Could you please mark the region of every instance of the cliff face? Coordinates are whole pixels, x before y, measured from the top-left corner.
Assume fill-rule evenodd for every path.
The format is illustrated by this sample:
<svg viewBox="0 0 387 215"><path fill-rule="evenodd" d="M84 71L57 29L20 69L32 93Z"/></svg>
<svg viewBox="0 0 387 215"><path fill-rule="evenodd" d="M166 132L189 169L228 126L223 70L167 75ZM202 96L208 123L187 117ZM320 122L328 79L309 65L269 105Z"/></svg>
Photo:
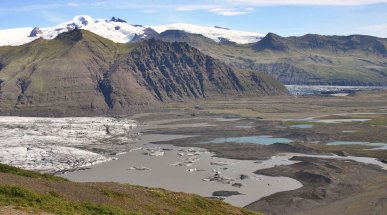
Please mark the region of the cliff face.
<svg viewBox="0 0 387 215"><path fill-rule="evenodd" d="M151 105L174 101L193 99L213 98L221 96L251 96L283 94L287 93L286 89L276 81L260 73L235 70L225 64L206 55L184 43L170 43L152 39L133 44L117 44L84 30L76 30L63 34L52 40L48 41L40 39L19 47L0 47L0 112L4 114L39 115L95 115L107 113L126 113L135 111Z"/></svg>

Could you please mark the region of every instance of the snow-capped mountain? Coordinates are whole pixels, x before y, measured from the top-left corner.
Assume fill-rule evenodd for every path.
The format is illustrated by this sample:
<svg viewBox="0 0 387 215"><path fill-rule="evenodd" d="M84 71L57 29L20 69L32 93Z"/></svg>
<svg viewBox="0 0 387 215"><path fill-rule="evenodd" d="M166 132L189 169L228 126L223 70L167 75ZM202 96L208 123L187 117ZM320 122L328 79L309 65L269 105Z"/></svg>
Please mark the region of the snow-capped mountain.
<svg viewBox="0 0 387 215"><path fill-rule="evenodd" d="M226 28L218 27L208 27L181 23L175 24L147 27L140 25L132 25L121 19L113 17L109 20L103 19L93 19L92 17L85 15L77 16L71 21L66 22L53 27L47 27L41 28L37 27L33 28L32 27L0 30L0 46L4 46L9 45L13 46L25 44L41 37L45 39L52 39L61 33L75 29L75 28L88 30L103 37L118 43L127 43L133 41L137 41L147 37L149 35L153 35L168 30L182 30L191 33L201 34L218 42L221 41L226 40L242 44L256 42L261 39L264 35L259 33L248 32L231 30Z"/></svg>
<svg viewBox="0 0 387 215"><path fill-rule="evenodd" d="M189 33L193 33L200 34L211 39L216 40L214 41L219 42L224 39L241 44L252 43L259 41L259 40L266 35L260 33L240 31L230 29L217 26L211 27L195 25L182 23L178 23L174 24L154 26L150 27L159 33L163 32L167 30L181 30L185 31Z"/></svg>
<svg viewBox="0 0 387 215"><path fill-rule="evenodd" d="M72 30L76 28L88 30L101 36L111 40L115 42L122 43L126 43L131 41L134 36L143 34L145 27L138 25L131 25L120 19L114 18L114 17L110 20L98 19L94 19L89 16L84 15L82 16L77 16L71 21L63 23L59 25L53 27L39 28L23 28L4 30L0 30L0 46L11 45L19 45L27 43L41 37L45 39L52 39L61 33L66 32Z"/></svg>

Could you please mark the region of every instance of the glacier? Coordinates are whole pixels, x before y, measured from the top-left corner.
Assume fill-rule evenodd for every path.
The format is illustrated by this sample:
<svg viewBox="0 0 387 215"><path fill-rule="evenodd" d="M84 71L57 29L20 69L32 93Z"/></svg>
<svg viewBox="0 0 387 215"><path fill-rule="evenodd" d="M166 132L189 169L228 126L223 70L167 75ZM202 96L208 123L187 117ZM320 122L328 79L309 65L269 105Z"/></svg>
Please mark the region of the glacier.
<svg viewBox="0 0 387 215"><path fill-rule="evenodd" d="M223 39L242 44L257 42L264 36L264 34L252 32L240 31L214 26L211 27L181 23L155 26L148 26L130 24L120 19L115 18L109 19L95 19L87 15L80 15L75 17L71 20L52 27L37 27L38 32L35 36L30 34L34 28L30 27L10 29L0 30L0 46L16 46L25 44L39 38L49 39L53 39L60 34L75 29L82 29L90 31L100 36L118 43L130 43L135 37L145 38L149 29L152 29L159 33L168 30L180 30L192 33L201 34L217 42L221 41Z"/></svg>
<svg viewBox="0 0 387 215"><path fill-rule="evenodd" d="M120 151L125 151L131 144L137 140L138 134L134 131L137 126L137 122L126 118L92 117L54 118L24 117L1 116L0 119L0 163L2 163L30 170L36 170L42 172L54 173L63 172L92 165L111 160L113 155Z"/></svg>

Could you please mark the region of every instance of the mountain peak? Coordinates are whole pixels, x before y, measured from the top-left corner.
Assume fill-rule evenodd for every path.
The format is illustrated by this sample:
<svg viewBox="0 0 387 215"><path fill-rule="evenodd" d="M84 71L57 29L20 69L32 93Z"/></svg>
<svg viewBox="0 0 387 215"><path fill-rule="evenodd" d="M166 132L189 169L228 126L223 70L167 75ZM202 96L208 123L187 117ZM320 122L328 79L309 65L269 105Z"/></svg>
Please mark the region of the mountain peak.
<svg viewBox="0 0 387 215"><path fill-rule="evenodd" d="M265 38L278 39L282 37L274 33L270 32L263 38Z"/></svg>
<svg viewBox="0 0 387 215"><path fill-rule="evenodd" d="M39 29L39 27L34 27L29 36L30 37L37 37L38 35L42 35L43 34L42 30Z"/></svg>
<svg viewBox="0 0 387 215"><path fill-rule="evenodd" d="M75 29L73 30L59 34L55 39L56 40L67 41L71 41L76 42L82 40L84 37L84 30L79 29Z"/></svg>
<svg viewBox="0 0 387 215"><path fill-rule="evenodd" d="M151 38L158 38L159 36L159 35L156 31L151 28L145 28L142 33L143 34L135 34L135 35L131 41L129 42L138 42L144 39Z"/></svg>
<svg viewBox="0 0 387 215"><path fill-rule="evenodd" d="M128 23L124 20L119 18L117 18L113 16L110 20L110 22L115 22Z"/></svg>
<svg viewBox="0 0 387 215"><path fill-rule="evenodd" d="M94 21L95 20L91 17L87 15L78 15L80 16L75 16L73 19L74 24L78 25L79 26L85 26Z"/></svg>
<svg viewBox="0 0 387 215"><path fill-rule="evenodd" d="M260 41L253 45L253 48L258 51L266 50L283 51L289 48L287 47L286 43L285 38L273 33L268 33L265 37L260 40Z"/></svg>

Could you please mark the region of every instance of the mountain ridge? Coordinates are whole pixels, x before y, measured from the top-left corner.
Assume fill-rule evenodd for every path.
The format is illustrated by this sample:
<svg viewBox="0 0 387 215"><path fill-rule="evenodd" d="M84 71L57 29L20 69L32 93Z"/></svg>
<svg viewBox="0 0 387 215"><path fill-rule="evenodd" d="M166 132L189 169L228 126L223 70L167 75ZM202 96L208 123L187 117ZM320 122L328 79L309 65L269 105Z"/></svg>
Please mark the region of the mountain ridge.
<svg viewBox="0 0 387 215"><path fill-rule="evenodd" d="M33 29L35 37L29 37L28 41L41 37L48 39L54 38L60 33L72 29L79 29L90 28L96 33L112 40L130 44L139 43L144 40L153 38L167 42L185 42L209 56L224 62L235 69L263 72L285 84L330 85L358 85L383 86L387 85L387 39L364 35L334 36L327 36L315 34L308 34L301 36L282 37L274 33L270 33L255 42L246 44L239 44L223 36L219 31L231 32L233 31L222 27L197 27L183 24L173 25L166 25L159 29L155 29L140 25L132 25L119 18L107 20L96 20L87 16L76 16L74 20L63 24L56 28L50 30L38 29ZM20 33L16 33L12 38L19 40ZM5 41L1 39L4 31L0 31L0 43ZM4 60L0 60L0 67L4 67ZM48 38L40 33L48 32ZM176 30L180 26L186 31ZM198 29L205 32L194 33ZM25 32L25 38L31 32Z"/></svg>
<svg viewBox="0 0 387 215"><path fill-rule="evenodd" d="M118 114L138 111L144 108L174 101L215 98L222 96L256 96L287 94L286 88L278 82L260 73L233 69L222 62L204 54L185 43L176 42L170 43L154 39L145 40L137 43L125 44L115 43L88 31L75 29L69 32L63 33L53 40L39 39L18 47L0 47L0 61L4 67L0 70L1 87L0 92L0 112L13 115L25 114L32 115L38 115L43 112L56 115L66 114L70 112L82 114L98 114L114 113Z"/></svg>
<svg viewBox="0 0 387 215"><path fill-rule="evenodd" d="M224 62L235 68L264 72L285 84L320 85L354 85L387 86L387 63L386 56L387 39L363 35L339 36L328 36L308 34L300 37L282 37L273 33L268 34L258 42L250 44L220 43L215 43L206 39L202 36L185 32L176 33L178 32L170 33L167 37L167 32L164 32L159 38L166 41L175 41L186 42L205 53Z"/></svg>
<svg viewBox="0 0 387 215"><path fill-rule="evenodd" d="M386 47L387 43L387 39L366 35L353 35L343 36L329 35L327 36L315 34L308 34L298 37L294 36L288 37L282 37L273 33L268 33L264 38L253 45L253 48L258 51L262 51L268 49L278 51L283 51L291 49L328 49L335 53L340 51L345 52L358 49L376 54L380 54L383 56L387 56L387 52Z"/></svg>

